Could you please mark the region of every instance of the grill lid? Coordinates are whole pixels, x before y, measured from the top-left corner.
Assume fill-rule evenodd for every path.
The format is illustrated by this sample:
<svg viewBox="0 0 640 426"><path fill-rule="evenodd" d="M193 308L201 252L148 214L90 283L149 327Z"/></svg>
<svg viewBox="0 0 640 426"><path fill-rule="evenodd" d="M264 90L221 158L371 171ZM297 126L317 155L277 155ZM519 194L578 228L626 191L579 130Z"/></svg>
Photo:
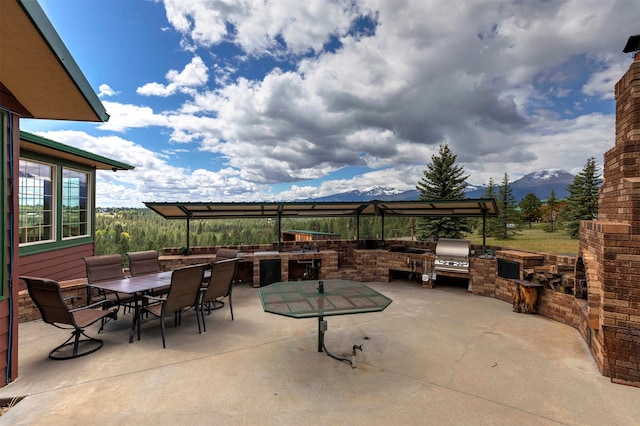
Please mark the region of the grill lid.
<svg viewBox="0 0 640 426"><path fill-rule="evenodd" d="M440 238L437 243L436 248L436 257L441 258L451 258L468 259L470 248L471 241L469 240L448 238Z"/></svg>
<svg viewBox="0 0 640 426"><path fill-rule="evenodd" d="M440 238L436 246L435 270L440 272L444 271L460 273L469 273L469 264L470 240L444 238Z"/></svg>

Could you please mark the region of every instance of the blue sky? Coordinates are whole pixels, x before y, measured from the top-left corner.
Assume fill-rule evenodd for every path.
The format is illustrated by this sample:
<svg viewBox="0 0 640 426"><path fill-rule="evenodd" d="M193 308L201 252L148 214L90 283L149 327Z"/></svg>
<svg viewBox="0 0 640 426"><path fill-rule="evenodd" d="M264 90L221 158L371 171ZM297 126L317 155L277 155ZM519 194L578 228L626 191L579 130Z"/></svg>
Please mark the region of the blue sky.
<svg viewBox="0 0 640 426"><path fill-rule="evenodd" d="M293 200L385 185L403 190L413 189L441 143L449 144L474 185L486 184L490 177L499 183L506 172L512 181L528 173L550 168L578 173L592 155L599 162L615 142L613 86L630 66L631 56L621 52L629 36L640 33L640 2L633 0L504 1L500 0L279 0L209 0L39 0L42 7L112 118L106 124L23 120L22 128L50 139L134 165L133 172L98 172L97 205L141 207L143 201L258 201Z"/></svg>

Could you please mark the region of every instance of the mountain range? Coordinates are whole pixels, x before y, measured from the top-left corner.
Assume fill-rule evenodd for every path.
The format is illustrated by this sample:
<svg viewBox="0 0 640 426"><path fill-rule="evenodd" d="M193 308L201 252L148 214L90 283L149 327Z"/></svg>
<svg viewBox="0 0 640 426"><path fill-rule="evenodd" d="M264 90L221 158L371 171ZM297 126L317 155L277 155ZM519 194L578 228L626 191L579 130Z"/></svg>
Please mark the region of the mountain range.
<svg viewBox="0 0 640 426"><path fill-rule="evenodd" d="M527 194L532 193L542 200L547 199L553 190L557 199L562 199L568 195L567 186L573 182L575 176L567 171L558 169L548 169L528 174L510 183L513 195L517 202L523 199ZM388 201L409 201L418 199L419 193L418 189L402 191L388 186L377 185L366 189L350 191L317 198L301 200L302 201L341 202L349 201L353 202L377 200ZM487 186L479 186L467 185L467 198L481 198ZM496 182L496 194L499 190L499 182Z"/></svg>

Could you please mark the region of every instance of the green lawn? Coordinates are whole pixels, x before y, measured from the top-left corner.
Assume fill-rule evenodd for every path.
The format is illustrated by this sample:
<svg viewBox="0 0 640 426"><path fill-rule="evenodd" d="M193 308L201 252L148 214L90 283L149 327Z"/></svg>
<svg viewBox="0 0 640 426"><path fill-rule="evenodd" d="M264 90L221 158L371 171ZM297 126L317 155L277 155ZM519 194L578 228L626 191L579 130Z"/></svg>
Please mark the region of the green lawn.
<svg viewBox="0 0 640 426"><path fill-rule="evenodd" d="M528 250L545 253L568 255L577 255L579 244L579 240L570 238L568 234L563 230L557 230L554 232L548 232L544 230L545 224L534 224L530 230L527 225L520 226L517 231L518 234L506 240L487 237L486 242L486 246L497 246ZM471 240L474 245L482 245L482 234L475 233L466 237Z"/></svg>

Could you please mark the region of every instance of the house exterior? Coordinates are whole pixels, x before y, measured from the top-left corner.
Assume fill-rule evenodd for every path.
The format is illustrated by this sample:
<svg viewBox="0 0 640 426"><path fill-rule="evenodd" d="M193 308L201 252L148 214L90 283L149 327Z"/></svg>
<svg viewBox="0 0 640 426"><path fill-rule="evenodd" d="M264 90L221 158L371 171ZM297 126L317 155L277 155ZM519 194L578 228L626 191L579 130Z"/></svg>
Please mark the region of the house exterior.
<svg viewBox="0 0 640 426"><path fill-rule="evenodd" d="M60 281L82 278L86 275L83 257L94 255L95 227L93 221L95 214L95 194L96 170L131 170L132 166L21 131L20 138L18 233L19 247L18 268L20 275L41 276ZM19 290L25 289L20 281Z"/></svg>
<svg viewBox="0 0 640 426"><path fill-rule="evenodd" d="M1 0L0 5L0 130L0 165L0 198L3 203L0 225L2 232L0 295L0 386L4 386L18 377L18 302L21 249L33 256L41 255L36 248L21 248L19 219L20 213L19 193L21 144L20 119L25 118L98 122L106 122L109 117L105 109L36 0ZM25 140L25 158L37 159L39 155L52 156L54 149L47 152L46 144ZM75 164L75 170L89 171L91 166L82 162L85 154L77 154L67 165ZM79 246L91 247L90 240L80 237ZM68 246L52 246L48 248L71 250L72 244L67 241ZM56 154L61 166L69 153Z"/></svg>

